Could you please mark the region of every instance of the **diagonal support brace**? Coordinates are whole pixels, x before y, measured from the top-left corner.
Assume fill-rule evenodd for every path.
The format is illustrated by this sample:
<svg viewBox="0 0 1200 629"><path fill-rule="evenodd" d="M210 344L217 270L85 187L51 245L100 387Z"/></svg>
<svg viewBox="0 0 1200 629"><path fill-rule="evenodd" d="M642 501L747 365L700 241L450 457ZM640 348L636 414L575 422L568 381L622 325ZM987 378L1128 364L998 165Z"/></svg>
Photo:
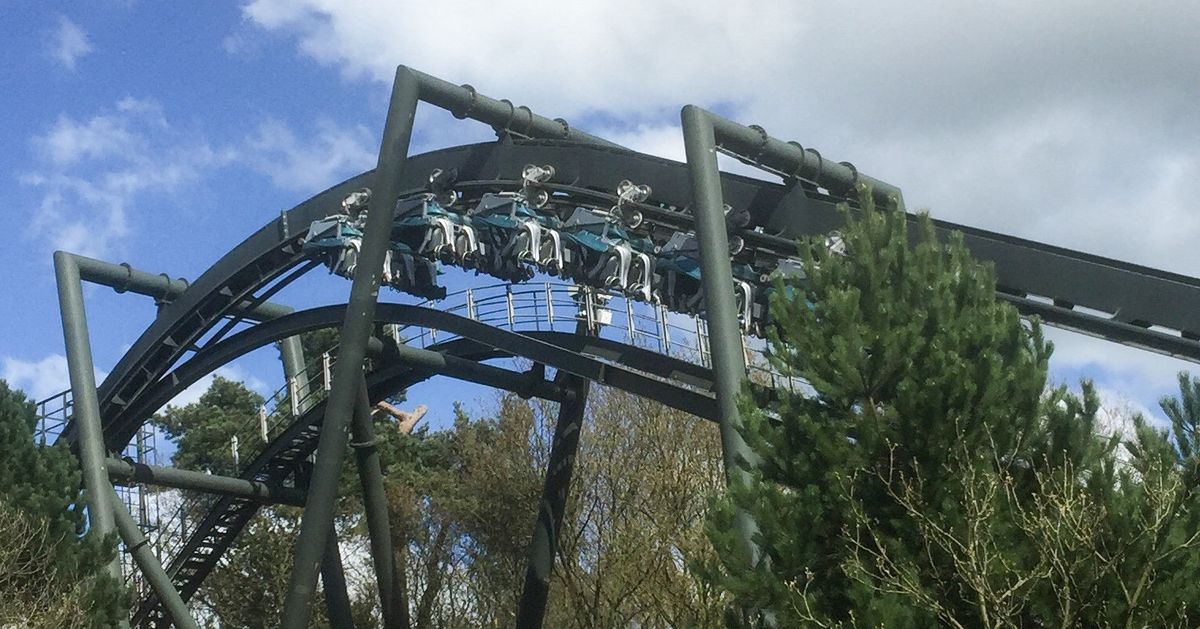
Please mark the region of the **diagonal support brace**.
<svg viewBox="0 0 1200 629"><path fill-rule="evenodd" d="M523 590L518 605L516 627L523 629L540 629L543 624L549 592L550 579L557 551L579 443L590 384L588 380L560 371L560 382L574 392L568 400L561 402L545 476L542 495L532 537Z"/></svg>
<svg viewBox="0 0 1200 629"><path fill-rule="evenodd" d="M58 251L54 253L54 262L73 403L72 419L79 427L79 455L87 501L89 524L92 531L99 536L105 536L115 532L114 510L118 505L105 466L106 452L95 380L95 373L82 290L82 282L76 257L66 252ZM120 583L122 579L119 557L115 557L106 567L108 574Z"/></svg>
<svg viewBox="0 0 1200 629"><path fill-rule="evenodd" d="M185 603L137 524L120 500L110 485L108 489L108 497L112 505L112 513L115 517L117 528L125 545L168 613L175 627L182 629L198 629L198 625L192 617Z"/></svg>

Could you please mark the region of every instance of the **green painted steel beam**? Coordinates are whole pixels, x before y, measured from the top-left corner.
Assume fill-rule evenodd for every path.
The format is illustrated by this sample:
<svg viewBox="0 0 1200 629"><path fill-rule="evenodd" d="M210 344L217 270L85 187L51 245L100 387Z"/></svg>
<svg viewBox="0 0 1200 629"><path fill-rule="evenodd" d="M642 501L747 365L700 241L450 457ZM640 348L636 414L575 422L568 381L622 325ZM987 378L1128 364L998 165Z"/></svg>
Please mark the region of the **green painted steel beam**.
<svg viewBox="0 0 1200 629"><path fill-rule="evenodd" d="M532 537L522 593L518 604L516 626L522 629L538 629L542 628L549 595L551 573L560 544L560 536L583 423L590 383L581 377L562 372L559 381L573 393L569 400L560 404L543 485L543 489Z"/></svg>
<svg viewBox="0 0 1200 629"><path fill-rule="evenodd" d="M307 626L311 612L310 605L334 512L337 489L347 442L347 428L351 420L359 391L367 345L370 338L385 256L389 245L394 206L399 196L399 175L407 156L420 89L416 77L404 67L397 70L382 139L357 268L352 283L340 336L339 358L334 367L332 388L329 394L307 501L296 546L292 573L281 616L281 626L285 629L301 629Z"/></svg>
<svg viewBox="0 0 1200 629"><path fill-rule="evenodd" d="M262 503L303 506L305 502L304 492L296 488L246 479L223 476L182 469L141 464L114 458L106 458L105 468L112 479L129 483L148 484L185 490L251 499Z"/></svg>
<svg viewBox="0 0 1200 629"><path fill-rule="evenodd" d="M59 250L53 256L72 396L72 419L79 427L79 456L87 502L90 529L96 535L105 536L115 532L114 509L118 505L112 502L113 491L105 467L106 452L95 379L95 373L82 290L82 282L75 256ZM119 582L123 580L119 558L115 557L106 566L107 573Z"/></svg>
<svg viewBox="0 0 1200 629"><path fill-rule="evenodd" d="M117 528L126 548L165 608L174 626L180 629L198 629L198 625L192 617L184 601L141 530L110 485L107 490Z"/></svg>
<svg viewBox="0 0 1200 629"><path fill-rule="evenodd" d="M770 136L760 127L742 125L710 112L700 110L707 124L712 126L716 150L726 153L748 164L786 176L801 178L811 181L839 196L854 198L857 194L857 186L864 184L870 186L878 200L885 203L894 197L903 208L902 193L898 187L862 174L850 162L835 162L826 159L813 149L805 149L797 143L781 141Z"/></svg>
<svg viewBox="0 0 1200 629"><path fill-rule="evenodd" d="M716 149L717 139L711 114L689 104L681 112L686 155L693 194L692 210L700 252L701 280L705 298L705 310L716 396L717 414L725 473L730 482L747 479L750 473L743 465L753 465L755 458L740 434L742 423L737 404L741 388L747 377L742 336L737 313L721 182ZM757 527L746 512L738 512L735 524L746 560L753 566L758 560L758 549L753 540Z"/></svg>
<svg viewBox="0 0 1200 629"><path fill-rule="evenodd" d="M151 297L161 303L168 303L176 299L186 291L190 284L186 279L178 278L172 279L168 274L155 274L135 269L127 264L115 264L83 256L69 254L75 260L82 280L108 286L119 292L130 292ZM292 308L284 305L268 302L252 306L248 304L235 306L231 313L254 321L264 321L280 317L293 312Z"/></svg>
<svg viewBox="0 0 1200 629"><path fill-rule="evenodd" d="M288 394L295 397L295 409L298 414L303 414L316 401L309 396L309 379L306 373L306 364L301 337L296 335L282 339L276 343L280 356L285 378L288 384Z"/></svg>
<svg viewBox="0 0 1200 629"><path fill-rule="evenodd" d="M404 599L396 590L397 579L389 516L389 509L372 417L372 410L365 377L360 379L360 385L351 425L352 441L362 492L372 559L375 569L384 628L400 627L396 608L397 602Z"/></svg>
<svg viewBox="0 0 1200 629"><path fill-rule="evenodd" d="M559 119L552 120L533 113L528 107L512 105L511 101L494 99L478 93L475 89L467 85L459 86L416 70L402 67L400 69L411 75L418 83L421 101L443 108L459 118L469 118L489 125L498 131L509 131L529 138L568 140L617 149L624 149L620 145L572 128L565 120Z"/></svg>
<svg viewBox="0 0 1200 629"><path fill-rule="evenodd" d="M323 557L320 575L329 622L333 629L354 629L351 600L350 598L338 541L336 528L332 528L327 538L327 546Z"/></svg>

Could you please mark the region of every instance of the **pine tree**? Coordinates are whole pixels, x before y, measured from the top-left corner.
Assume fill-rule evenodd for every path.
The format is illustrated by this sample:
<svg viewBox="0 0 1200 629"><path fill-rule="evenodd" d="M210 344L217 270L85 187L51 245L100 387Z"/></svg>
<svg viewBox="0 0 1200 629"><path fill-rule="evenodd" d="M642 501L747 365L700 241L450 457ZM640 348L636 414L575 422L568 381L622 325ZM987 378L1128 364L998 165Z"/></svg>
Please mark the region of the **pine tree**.
<svg viewBox="0 0 1200 629"><path fill-rule="evenodd" d="M910 222L897 208L876 209L871 194L863 193L858 210L845 209L844 251L830 249L822 239L800 243L805 278L776 282L771 303L770 355L773 366L808 383L806 390L781 393L777 405L761 410L748 394L743 398L744 438L761 461L746 481L715 501L707 530L722 561L707 567L710 578L734 595L738 607L729 622L753 626L772 615L777 626L1035 626L1062 615L1054 587L1085 581L1086 567L1070 563L1105 537L1102 530L1066 539L1047 532L1075 516L1105 512L1120 485L1114 457L1117 439L1097 436L1097 397L1089 384L1078 397L1061 388L1046 391L1047 364L1052 350L1036 320L1023 324L1014 308L999 300L991 267L970 259L959 235L940 243L928 216ZM739 553L732 526L734 510L741 508L756 520L764 561L751 568ZM1113 587L1115 579L1093 575L1093 586ZM1048 566L1050 551L1064 565Z"/></svg>
<svg viewBox="0 0 1200 629"><path fill-rule="evenodd" d="M22 394L0 380L0 510L9 526L21 531L23 539L5 539L7 558L25 569L17 571L11 566L0 566L0 614L8 613L22 614L22 604L33 613L25 619L0 617L0 625L11 622L28 622L33 626L78 614L94 627L111 627L126 611L127 601L121 586L103 572L104 567L116 552L115 535L102 539L87 530L79 463L65 445L39 446L34 442L35 408ZM50 604L38 603L48 596ZM35 538L37 543L21 544Z"/></svg>
<svg viewBox="0 0 1200 629"><path fill-rule="evenodd" d="M171 405L153 418L154 423L165 431L178 447L172 457L173 466L191 470L204 470L215 474L236 475L240 472L234 461L231 439L236 436L240 442L248 445L260 442L258 416L264 402L263 397L239 383L217 375L210 386L195 403L177 407Z"/></svg>

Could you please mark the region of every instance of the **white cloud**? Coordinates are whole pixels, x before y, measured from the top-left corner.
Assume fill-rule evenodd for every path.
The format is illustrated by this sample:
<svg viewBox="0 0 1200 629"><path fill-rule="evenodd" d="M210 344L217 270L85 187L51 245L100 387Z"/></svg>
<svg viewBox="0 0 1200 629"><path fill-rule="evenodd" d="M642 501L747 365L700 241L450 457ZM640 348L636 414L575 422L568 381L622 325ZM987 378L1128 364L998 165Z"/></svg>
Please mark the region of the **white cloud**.
<svg viewBox="0 0 1200 629"><path fill-rule="evenodd" d="M242 55L248 55L257 52L258 46L258 42L244 33L239 32L230 34L223 38L221 44L222 49L229 55L233 56Z"/></svg>
<svg viewBox="0 0 1200 629"><path fill-rule="evenodd" d="M1119 384L1122 390L1146 393L1155 391L1160 392L1152 399L1143 403L1154 404L1159 394L1176 392L1178 372L1189 370L1200 373L1194 364L1157 353L1109 342L1089 336L1047 327L1046 336L1056 345L1051 361L1052 365L1061 370L1072 370L1095 373L1097 379L1110 385Z"/></svg>
<svg viewBox="0 0 1200 629"><path fill-rule="evenodd" d="M14 387L23 390L33 401L42 401L70 388L70 382L67 361L65 355L54 353L32 362L8 356L0 358L0 377ZM107 376L106 372L98 371L96 375L97 385Z"/></svg>
<svg viewBox="0 0 1200 629"><path fill-rule="evenodd" d="M1136 412L1141 414L1150 422L1160 427L1165 427L1169 424L1158 402L1164 396L1174 397L1179 394L1177 374L1183 370L1200 376L1200 371L1195 364L1156 353L1113 343L1089 336L1053 328L1046 328L1046 335L1056 346L1050 365L1054 380L1076 388L1075 378L1088 378L1094 382L1109 420L1125 420ZM1122 422L1121 426L1128 428L1127 422Z"/></svg>
<svg viewBox="0 0 1200 629"><path fill-rule="evenodd" d="M626 129L599 129L594 131L597 135L620 145L639 152L681 162L686 160L681 128L680 124L656 124L642 123ZM718 154L718 163L721 170L746 176L777 182L781 180L774 175L749 165L723 154Z"/></svg>
<svg viewBox="0 0 1200 629"><path fill-rule="evenodd" d="M676 159L682 154L681 137L670 138L680 106L691 101L721 110L741 122L762 124L775 136L822 149L829 158L853 160L863 171L901 186L911 207L929 207L939 217L1189 273L1200 265L1200 249L1190 246L1200 235L1200 221L1191 204L1200 194L1200 138L1200 90L1181 76L1200 75L1193 34L1200 26L1200 12L1187 3L1170 0L1131 11L1116 5L1020 2L1004 6L936 1L917 6L880 1L846 5L790 0L641 2L633 0L555 4L552 11L540 0L513 0L501 10L483 0L414 4L371 0L252 0L243 6L243 22L293 37L303 55L382 85L389 83L396 64L407 64L457 83L471 83L486 94L528 103L543 115L583 117L596 112L635 123L624 131L592 129L627 144ZM446 45L446 26L454 24L455 45Z"/></svg>
<svg viewBox="0 0 1200 629"><path fill-rule="evenodd" d="M685 155L680 124L651 124L643 123L628 129L618 130L596 130L597 134L611 141L636 151L677 161L685 161Z"/></svg>
<svg viewBox="0 0 1200 629"><path fill-rule="evenodd" d="M559 115L590 109L628 110L652 104L674 104L680 99L739 99L761 84L782 48L803 35L803 5L787 0L752 0L736 2L685 0L551 3L535 0L516 0L501 7L487 0L461 0L432 3L402 3L362 0L256 0L243 6L245 19L264 28L295 33L303 54L343 69L347 76L390 81L396 65L403 63L457 82L469 82L488 94L500 91L538 107L552 106ZM754 73L728 74L729 67L757 69Z"/></svg>
<svg viewBox="0 0 1200 629"><path fill-rule="evenodd" d="M93 47L85 31L67 17L61 16L59 22L58 28L51 33L48 49L52 58L68 70L75 70L77 61L93 51Z"/></svg>
<svg viewBox="0 0 1200 629"><path fill-rule="evenodd" d="M1200 268L1200 252L1190 245L1200 233L1200 220L1191 201L1200 193L1200 148L1152 138L1163 131L1150 121L1127 121L1125 112L1100 110L1099 104L1050 105L1011 119L1005 118L962 131L953 140L941 137L912 137L900 142L862 140L850 154L861 154L892 171L887 180L901 183L910 206L929 206L936 217L1192 275ZM1194 130L1200 134L1200 119Z"/></svg>
<svg viewBox="0 0 1200 629"><path fill-rule="evenodd" d="M121 240L129 236L139 202L149 195L174 193L197 181L205 169L229 160L230 156L213 151L205 142L173 129L157 101L127 97L91 116L80 118L62 114L48 130L31 138L35 159L33 168L19 176L19 181L41 193L30 212L29 230L32 236L51 247L94 257L108 257L116 251Z"/></svg>
<svg viewBox="0 0 1200 629"><path fill-rule="evenodd" d="M1160 428L1165 428L1169 426L1169 422L1158 406L1152 407L1141 403L1133 399L1124 392L1100 386L1097 390L1101 405L1100 419L1101 423L1100 429L1108 434L1120 434L1127 439L1133 438L1133 418L1140 415L1147 422Z"/></svg>
<svg viewBox="0 0 1200 629"><path fill-rule="evenodd" d="M37 149L55 165L67 166L85 159L98 159L129 152L135 148L137 141L128 128L128 121L116 116L99 115L85 121L78 121L61 114L55 125L47 134L36 139Z"/></svg>
<svg viewBox="0 0 1200 629"><path fill-rule="evenodd" d="M335 183L346 176L359 173L372 167L376 160L378 149L370 132L362 126L341 127L329 121L319 121L310 137L299 137L292 127L278 119L267 119L261 123L256 130L246 141L241 151L240 159L269 177L273 184L281 189L314 193Z"/></svg>
<svg viewBox="0 0 1200 629"><path fill-rule="evenodd" d="M328 121L318 121L311 130L298 131L284 121L268 117L239 140L227 145L214 147L203 135L174 126L156 100L127 97L89 116L59 115L54 124L31 137L33 157L31 169L17 176L20 183L39 192L28 208L28 234L46 246L92 257L108 258L120 254L123 241L135 234L140 210L155 197L174 197L199 184L217 168L234 164L246 166L268 176L273 185L285 190L313 193L373 166L378 146L371 133L363 126L340 126Z"/></svg>

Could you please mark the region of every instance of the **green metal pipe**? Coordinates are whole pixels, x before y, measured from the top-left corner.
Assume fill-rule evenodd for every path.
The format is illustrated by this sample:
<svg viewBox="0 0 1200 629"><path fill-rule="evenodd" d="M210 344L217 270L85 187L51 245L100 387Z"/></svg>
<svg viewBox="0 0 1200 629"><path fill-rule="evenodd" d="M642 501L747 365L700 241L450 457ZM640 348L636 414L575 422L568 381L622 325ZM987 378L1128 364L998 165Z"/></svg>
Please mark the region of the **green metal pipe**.
<svg viewBox="0 0 1200 629"><path fill-rule="evenodd" d="M126 548L162 603L173 623L179 629L199 629L181 596L150 546L148 541L113 489L109 485L107 492L118 530Z"/></svg>
<svg viewBox="0 0 1200 629"><path fill-rule="evenodd" d="M535 397L556 401L563 401L570 393L567 389L556 383L549 382L526 373L518 373L502 368L430 350L403 345L395 345L387 350L390 354L388 358L417 369L424 370L454 378L516 393L524 397Z"/></svg>
<svg viewBox="0 0 1200 629"><path fill-rule="evenodd" d="M242 498L247 498L269 504L283 504L303 507L305 500L304 492L295 488L255 481L174 468L131 463L121 459L107 458L105 464L107 472L113 479Z"/></svg>
<svg viewBox="0 0 1200 629"><path fill-rule="evenodd" d="M333 629L354 629L351 600L350 599L338 542L336 528L332 528L328 536L320 574L328 618Z"/></svg>
<svg viewBox="0 0 1200 629"><path fill-rule="evenodd" d="M284 372L286 378L292 378L302 376L305 371L305 358L301 341L300 336L294 336L283 339L277 343Z"/></svg>
<svg viewBox="0 0 1200 629"><path fill-rule="evenodd" d="M72 418L79 427L79 455L88 508L89 525L92 531L99 536L106 536L114 531L113 511L116 503L111 504L110 496L113 492L105 467L106 452L95 380L95 374L79 270L73 255L58 250L53 256L72 396ZM119 558L115 557L106 567L108 573L119 582L123 580Z"/></svg>
<svg viewBox="0 0 1200 629"><path fill-rule="evenodd" d="M302 629L307 626L311 611L310 605L329 529L333 521L335 502L347 439L346 429L351 419L361 383L363 363L372 329L384 259L389 244L393 210L399 195L399 176L407 156L416 108L420 93L418 80L408 68L400 67L397 71L385 124L359 260L352 284L340 337L339 360L335 363L333 380L317 450L311 485L296 546L293 570L281 617L283 629Z"/></svg>
<svg viewBox="0 0 1200 629"><path fill-rule="evenodd" d="M849 165L824 159L815 151L802 149L799 145L772 138L759 128L745 126L710 112L700 110L714 129L715 144L718 148L751 165L763 167L781 174L802 177L841 196L855 196L857 184L869 184L877 199L885 203L893 196L903 208L903 196L898 187L862 174Z"/></svg>
<svg viewBox="0 0 1200 629"><path fill-rule="evenodd" d="M723 196L717 160L715 131L710 114L689 104L681 113L686 155L693 194L692 210L700 252L701 280L705 298L705 314L708 330L724 467L728 481L748 479L749 473L743 466L742 461L752 465L755 458L740 434L742 423L737 405L738 395L747 374L735 298L728 237L725 221ZM753 565L757 563L758 555L753 539L756 527L747 513L738 513L736 524L745 555Z"/></svg>
<svg viewBox="0 0 1200 629"><path fill-rule="evenodd" d="M135 269L127 264L115 264L69 253L75 259L81 278L86 281L108 286L119 292L131 292L151 297L160 303L168 303L180 297L189 286L189 282L182 278L173 279L166 274L153 274ZM262 321L278 318L291 313L293 309L284 305L268 302L255 306L245 303L235 306L231 313L251 320Z"/></svg>
<svg viewBox="0 0 1200 629"><path fill-rule="evenodd" d="M379 592L384 627L388 629L400 628L396 611L396 601L401 600L395 589L396 577L388 510L388 504L372 417L372 411L365 379L362 378L351 427L357 467L362 490L370 546Z"/></svg>
<svg viewBox="0 0 1200 629"><path fill-rule="evenodd" d="M540 629L543 624L549 592L549 584L557 551L579 442L590 383L584 378L562 372L563 384L574 393L570 400L560 404L537 517L533 532L523 590L518 604L516 627L520 629Z"/></svg>
<svg viewBox="0 0 1200 629"><path fill-rule="evenodd" d="M449 111L457 117L470 118L489 125L498 130L508 130L527 137L568 140L619 149L625 148L606 140L571 128L567 122L561 119L553 120L535 114L526 107L515 106L507 101L493 99L477 92L469 86L459 86L416 70L407 69L419 82L421 100Z"/></svg>

